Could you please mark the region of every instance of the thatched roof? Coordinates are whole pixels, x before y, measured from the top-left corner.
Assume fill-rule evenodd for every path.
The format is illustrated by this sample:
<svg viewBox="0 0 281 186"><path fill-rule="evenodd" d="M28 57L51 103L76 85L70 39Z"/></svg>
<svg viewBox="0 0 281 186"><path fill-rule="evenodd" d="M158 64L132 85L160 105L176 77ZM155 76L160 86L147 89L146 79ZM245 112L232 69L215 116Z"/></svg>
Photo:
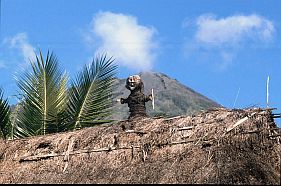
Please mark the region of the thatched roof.
<svg viewBox="0 0 281 186"><path fill-rule="evenodd" d="M280 184L280 130L273 121L271 110L253 108L244 110L235 110L221 109L205 111L195 116L181 116L173 118L152 118L138 119L131 121L122 121L114 124L87 128L73 132L64 133L0 142L0 183L189 183L250 184Z"/></svg>

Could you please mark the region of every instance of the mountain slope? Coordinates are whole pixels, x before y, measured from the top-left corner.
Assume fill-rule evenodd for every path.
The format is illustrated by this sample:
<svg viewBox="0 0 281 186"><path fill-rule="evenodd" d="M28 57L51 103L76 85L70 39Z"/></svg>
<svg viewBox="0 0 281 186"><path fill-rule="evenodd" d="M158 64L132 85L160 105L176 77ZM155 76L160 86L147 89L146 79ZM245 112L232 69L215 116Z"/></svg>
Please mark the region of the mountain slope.
<svg viewBox="0 0 281 186"><path fill-rule="evenodd" d="M144 83L145 94L147 95L151 93L151 89L153 88L155 97L155 108L153 111L151 102L146 103L147 112L150 117L157 116L165 116L169 117L181 115L189 115L198 113L199 111L206 110L213 107L222 107L222 106L204 96L185 86L176 80L171 78L166 75L162 73L151 72L139 73L141 78ZM113 119L120 120L128 118L129 115L128 110L129 110L127 105L123 105L116 101L114 108ZM130 91L125 88L126 79L116 79L115 89L116 99L123 97L123 98L127 98L130 93Z"/></svg>

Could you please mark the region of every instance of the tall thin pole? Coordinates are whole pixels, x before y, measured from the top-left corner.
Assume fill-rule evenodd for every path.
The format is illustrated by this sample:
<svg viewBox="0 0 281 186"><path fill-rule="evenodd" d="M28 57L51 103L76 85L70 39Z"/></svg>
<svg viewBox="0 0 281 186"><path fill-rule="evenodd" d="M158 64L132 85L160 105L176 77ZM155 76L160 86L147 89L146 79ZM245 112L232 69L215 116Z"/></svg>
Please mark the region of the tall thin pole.
<svg viewBox="0 0 281 186"><path fill-rule="evenodd" d="M267 108L269 108L269 77L268 75L267 82L267 101L266 99L267 104Z"/></svg>
<svg viewBox="0 0 281 186"><path fill-rule="evenodd" d="M240 90L240 86L236 95L235 102L234 100L233 109L235 106L236 102L239 95Z"/></svg>
<svg viewBox="0 0 281 186"><path fill-rule="evenodd" d="M154 111L154 93L152 88L151 92L152 96L152 107Z"/></svg>

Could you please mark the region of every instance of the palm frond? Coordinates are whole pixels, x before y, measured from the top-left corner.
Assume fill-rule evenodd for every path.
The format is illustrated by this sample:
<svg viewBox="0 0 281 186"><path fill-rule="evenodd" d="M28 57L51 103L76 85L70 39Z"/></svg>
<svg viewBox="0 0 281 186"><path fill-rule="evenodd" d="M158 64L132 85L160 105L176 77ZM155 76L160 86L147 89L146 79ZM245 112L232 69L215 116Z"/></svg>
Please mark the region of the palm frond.
<svg viewBox="0 0 281 186"><path fill-rule="evenodd" d="M3 91L0 87L0 137L7 138L8 134L9 136L10 120L10 107L7 99L3 99Z"/></svg>
<svg viewBox="0 0 281 186"><path fill-rule="evenodd" d="M17 82L20 89L23 93L23 100L24 98L23 106L21 110L17 116L16 125L19 129L20 136L40 135L49 133L58 132L60 118L58 118L65 109L65 103L67 91L67 82L68 78L66 74L62 74L58 66L58 60L53 54L48 51L47 56L45 61L43 57L41 50L40 52L40 56L36 56L36 62L31 61L32 72L26 72Z"/></svg>
<svg viewBox="0 0 281 186"><path fill-rule="evenodd" d="M75 81L72 81L71 88L69 91L69 98L67 110L69 120L68 121L68 129L78 129L89 126L93 126L97 124L109 122L110 120L105 119L111 115L112 98L112 90L113 80L117 66L113 64L114 59L109 58L105 55L95 57L90 66L85 66L81 72L80 72Z"/></svg>
<svg viewBox="0 0 281 186"><path fill-rule="evenodd" d="M25 100L19 103L18 103L14 111L13 112L13 116L11 119L11 133L10 138L13 139L26 137L38 135L36 132L40 126L40 122L36 121L40 119L38 116L35 109L34 111L32 108L32 106L29 106L28 102ZM30 123L30 124L27 123L31 122Z"/></svg>

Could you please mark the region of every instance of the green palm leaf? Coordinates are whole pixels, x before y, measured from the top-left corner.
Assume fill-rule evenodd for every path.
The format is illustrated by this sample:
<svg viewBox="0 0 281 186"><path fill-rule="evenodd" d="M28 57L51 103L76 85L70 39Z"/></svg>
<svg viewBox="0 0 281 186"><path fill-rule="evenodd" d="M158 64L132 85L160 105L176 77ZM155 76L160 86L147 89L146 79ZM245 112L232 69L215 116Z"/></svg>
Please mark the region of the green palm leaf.
<svg viewBox="0 0 281 186"><path fill-rule="evenodd" d="M10 121L10 126L9 135L9 139L21 138L22 137L28 136L30 135L24 133L29 131L29 129L28 131L24 125L22 129L20 126L17 126L18 122L19 124L18 119L19 114L21 111L22 107L24 104L24 102L19 102L15 107L12 113L11 112Z"/></svg>
<svg viewBox="0 0 281 186"><path fill-rule="evenodd" d="M4 101L3 96L3 91L0 87L0 137L7 138L9 134L10 126L10 105L9 107L8 102L6 98Z"/></svg>
<svg viewBox="0 0 281 186"><path fill-rule="evenodd" d="M62 124L57 121L63 121L61 117L63 112L65 111L67 91L67 75L62 73L59 69L58 65L58 61L56 57L48 52L45 61L40 50L40 56L36 56L36 62L31 61L32 71L24 74L17 82L20 89L23 93L23 105L20 112L17 114L17 118L15 123L17 127L17 134L22 137L26 136L39 135L50 133L57 132Z"/></svg>
<svg viewBox="0 0 281 186"><path fill-rule="evenodd" d="M95 58L89 67L85 66L82 71L72 83L71 89L69 91L69 98L67 111L68 115L68 124L67 128L71 130L79 129L84 127L93 126L97 124L111 122L107 118L111 115L112 101L112 92L113 80L117 66L113 64L114 59L110 58L108 59L106 55L104 55Z"/></svg>

